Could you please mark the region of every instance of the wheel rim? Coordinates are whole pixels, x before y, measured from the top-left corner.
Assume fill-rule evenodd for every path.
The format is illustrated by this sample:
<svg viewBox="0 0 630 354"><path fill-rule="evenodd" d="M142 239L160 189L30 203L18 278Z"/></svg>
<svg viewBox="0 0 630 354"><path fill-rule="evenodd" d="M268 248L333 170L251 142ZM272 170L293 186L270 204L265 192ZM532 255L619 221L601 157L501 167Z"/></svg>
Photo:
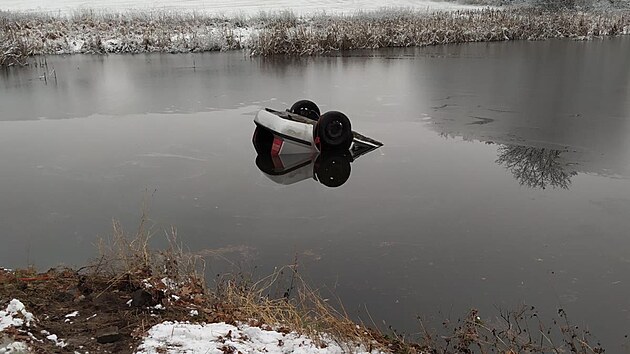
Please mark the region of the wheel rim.
<svg viewBox="0 0 630 354"><path fill-rule="evenodd" d="M327 125L325 129L326 134L328 138L333 139L337 139L342 136L343 130L343 125L340 121L336 120L334 120Z"/></svg>
<svg viewBox="0 0 630 354"><path fill-rule="evenodd" d="M320 114L320 110L314 102L307 100L300 100L293 104L289 110L289 112L300 115L307 118L318 121Z"/></svg>
<svg viewBox="0 0 630 354"><path fill-rule="evenodd" d="M315 117L318 117L317 113L314 111L308 108L301 108L297 113L297 114L308 118L315 119Z"/></svg>

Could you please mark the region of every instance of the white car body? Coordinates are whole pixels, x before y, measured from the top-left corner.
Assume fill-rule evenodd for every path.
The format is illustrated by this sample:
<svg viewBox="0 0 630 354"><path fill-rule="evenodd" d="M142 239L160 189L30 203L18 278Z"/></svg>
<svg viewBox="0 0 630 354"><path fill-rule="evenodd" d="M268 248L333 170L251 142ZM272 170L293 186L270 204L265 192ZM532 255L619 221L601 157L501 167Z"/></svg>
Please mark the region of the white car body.
<svg viewBox="0 0 630 354"><path fill-rule="evenodd" d="M256 113L254 121L257 126L261 126L271 131L275 137L272 148L272 155L291 154L301 154L311 152L317 152L318 150L314 141L313 132L315 121L309 122L309 120L301 117L300 121L296 120L299 116L286 112L280 112L267 109L262 109Z"/></svg>

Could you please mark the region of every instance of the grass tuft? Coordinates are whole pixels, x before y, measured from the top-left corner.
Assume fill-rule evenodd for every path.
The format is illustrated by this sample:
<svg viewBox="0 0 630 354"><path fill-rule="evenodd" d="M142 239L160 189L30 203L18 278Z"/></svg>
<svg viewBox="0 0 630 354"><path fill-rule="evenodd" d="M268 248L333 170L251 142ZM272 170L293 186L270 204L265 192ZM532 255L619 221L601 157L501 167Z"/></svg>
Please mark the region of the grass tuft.
<svg viewBox="0 0 630 354"><path fill-rule="evenodd" d="M106 241L101 240L99 247L100 257L88 267L91 276L110 279L110 284L117 284L123 281L138 289L145 288L147 283L162 283L167 282L181 288L195 289L199 296L205 294L205 282L204 277L205 263L202 257L184 251L183 246L178 242L177 230L173 227L163 233L169 245L165 249L157 251L150 248L149 243L153 236L153 232L145 213L143 214L138 227L134 233L128 233L116 219L112 221L112 235L110 240ZM176 289L164 289L172 292Z"/></svg>
<svg viewBox="0 0 630 354"><path fill-rule="evenodd" d="M323 297L320 292L310 287L297 272L297 264L280 268L270 275L255 282L245 281L241 279L232 278L226 279L217 286L216 297L219 301L219 308L235 320L248 322L250 325L274 328L280 331L294 331L308 336L317 342L323 339L333 339L350 352L355 346L360 345L369 350L386 348L391 342L379 331L354 322L344 310L342 305L340 310L334 307L327 298ZM413 353L418 352L420 346L414 345L408 345L408 352Z"/></svg>
<svg viewBox="0 0 630 354"><path fill-rule="evenodd" d="M10 28L5 28L4 30L0 30L0 67L20 66L24 66L28 64L27 58L32 55L34 52L32 47L28 41L16 34L16 31Z"/></svg>

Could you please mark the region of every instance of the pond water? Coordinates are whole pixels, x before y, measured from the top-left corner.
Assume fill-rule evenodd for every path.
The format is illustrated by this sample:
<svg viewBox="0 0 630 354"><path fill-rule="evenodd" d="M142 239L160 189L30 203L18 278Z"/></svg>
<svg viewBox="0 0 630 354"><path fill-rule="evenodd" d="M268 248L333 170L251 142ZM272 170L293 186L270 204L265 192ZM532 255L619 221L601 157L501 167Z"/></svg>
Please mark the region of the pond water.
<svg viewBox="0 0 630 354"><path fill-rule="evenodd" d="M560 41L473 44L438 47L354 52L338 56L301 59L251 59L239 52L178 55L130 55L49 57L38 67L0 71L0 224L2 228L1 265L6 267L80 265L97 255L98 238L109 235L113 217L133 230L146 200L155 231L154 242L163 245L162 229L176 225L180 240L194 253L224 257L243 269L265 276L277 266L298 262L300 271L310 284L341 299L348 313L369 323L365 309L382 326L390 325L407 333L419 333L418 315L428 327L438 328L443 320L461 318L473 306L489 321L498 316L496 308L515 309L521 304L536 306L542 318L552 319L562 307L576 325L588 327L609 352L626 352L630 326L630 180L630 37L586 42ZM280 184L259 170L251 141L254 115L263 106L282 110L301 98L313 99L324 110L340 110L349 116L356 131L383 142L384 146L353 161L349 180L335 189L308 178L293 184ZM209 274L226 270L225 261L208 257Z"/></svg>

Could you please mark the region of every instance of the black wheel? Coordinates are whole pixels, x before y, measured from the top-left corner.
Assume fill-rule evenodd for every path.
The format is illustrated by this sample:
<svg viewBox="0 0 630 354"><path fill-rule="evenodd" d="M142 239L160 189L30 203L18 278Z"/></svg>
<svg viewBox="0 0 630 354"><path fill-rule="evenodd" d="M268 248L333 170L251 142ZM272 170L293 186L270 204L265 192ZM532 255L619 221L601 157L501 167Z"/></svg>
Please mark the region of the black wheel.
<svg viewBox="0 0 630 354"><path fill-rule="evenodd" d="M313 102L309 100L300 100L293 104L290 109L289 112L314 120L318 120L320 116L320 111L317 105Z"/></svg>
<svg viewBox="0 0 630 354"><path fill-rule="evenodd" d="M315 163L314 171L318 181L328 187L338 187L344 184L350 176L351 169L350 158L346 155L339 153L326 154L322 152L318 157Z"/></svg>
<svg viewBox="0 0 630 354"><path fill-rule="evenodd" d="M346 115L337 111L329 111L322 115L314 127L314 137L320 151L340 150L341 151L348 150L353 140L353 135L350 122Z"/></svg>
<svg viewBox="0 0 630 354"><path fill-rule="evenodd" d="M264 128L260 127L256 127L252 140L254 146L257 154L270 154L274 138L273 134L268 130Z"/></svg>

